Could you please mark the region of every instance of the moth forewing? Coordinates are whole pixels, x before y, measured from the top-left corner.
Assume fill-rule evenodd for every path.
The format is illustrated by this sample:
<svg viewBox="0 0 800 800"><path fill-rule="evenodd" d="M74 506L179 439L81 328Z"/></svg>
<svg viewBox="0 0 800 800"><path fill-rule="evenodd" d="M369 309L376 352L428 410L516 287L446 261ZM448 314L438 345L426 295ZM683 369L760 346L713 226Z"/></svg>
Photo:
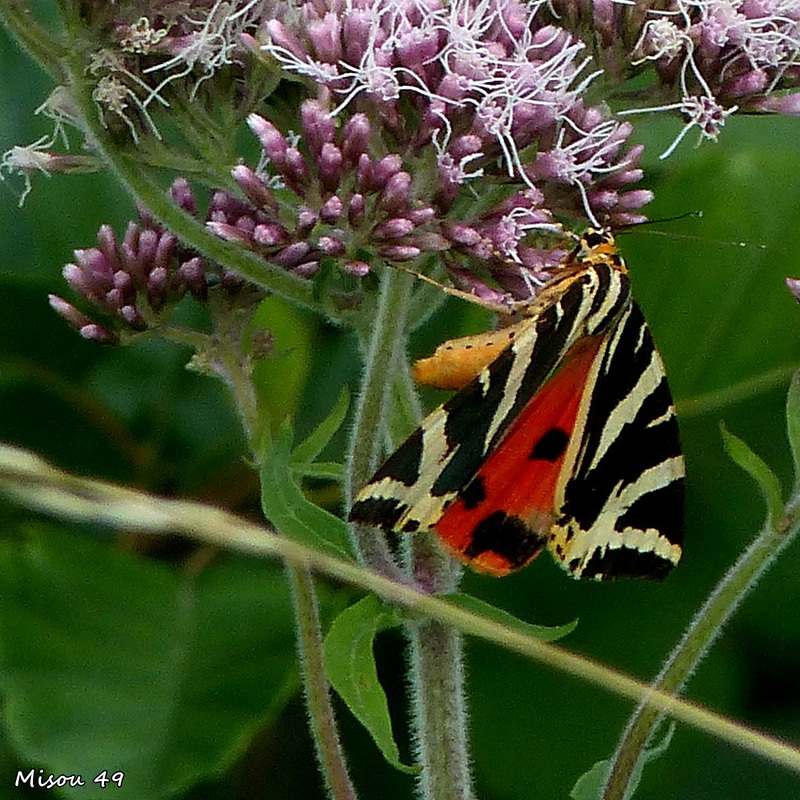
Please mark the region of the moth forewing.
<svg viewBox="0 0 800 800"><path fill-rule="evenodd" d="M579 416L583 430L575 431L574 457L561 475L554 504L562 511L552 530L549 546L561 563L576 576L600 578L631 576L663 578L680 559L683 534L683 483L685 468L680 446L678 428L662 362L639 308L632 301L608 337L587 386Z"/></svg>
<svg viewBox="0 0 800 800"><path fill-rule="evenodd" d="M626 268L609 233L589 230L557 276L534 301L516 306L525 319L501 330L449 342L415 366L415 375L422 383L461 390L424 420L420 428L392 455L358 495L349 518L399 532L432 528L449 550L476 568L501 575L525 565L547 543L556 558L576 577L611 578L630 574L661 578L681 556L683 465L676 422L662 364L640 311L631 300Z"/></svg>

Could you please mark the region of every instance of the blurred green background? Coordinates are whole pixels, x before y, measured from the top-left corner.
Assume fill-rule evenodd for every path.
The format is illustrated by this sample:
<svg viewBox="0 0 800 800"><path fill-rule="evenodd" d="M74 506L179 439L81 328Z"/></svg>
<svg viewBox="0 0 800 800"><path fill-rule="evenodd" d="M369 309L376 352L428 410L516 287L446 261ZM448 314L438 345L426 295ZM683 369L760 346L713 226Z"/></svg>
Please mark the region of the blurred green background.
<svg viewBox="0 0 800 800"><path fill-rule="evenodd" d="M3 505L0 559L0 680L4 725L0 733L0 800L47 794L13 787L17 769L62 773L126 772L123 788L90 786L67 793L72 797L154 798L174 792L185 798L313 798L323 797L298 691L288 593L279 567L238 557L204 552L177 540L149 543L99 530L61 526ZM730 118L719 143L694 149L692 134L666 163L657 158L681 128L678 120L637 118L637 139L647 145L645 185L656 192L651 219L698 210L705 216L621 236L636 292L666 363L678 408L688 467L687 539L683 563L663 586L639 582L599 585L570 582L547 556L504 581L468 574L463 588L529 621L550 625L581 619L565 646L645 680L653 676L703 600L759 528L765 513L753 483L723 454L719 426L722 421L776 469L788 493L792 479L783 418L790 369L800 364L800 309L782 284L786 275L800 275L800 131L794 119L742 117ZM243 441L233 406L219 384L184 370L187 352L169 344L111 349L83 341L48 309L46 294L67 292L59 272L74 248L92 246L98 225L109 222L119 233L135 214L130 200L106 175L53 179L34 176L34 191L20 210L14 179L0 184L0 439L35 451L63 468L165 494L200 498L258 517L258 484L243 459ZM566 798L577 776L611 753L631 707L628 702L480 642L466 647L477 796L485 799ZM800 549L791 547L742 606L688 686L690 699L790 741L800 742ZM648 767L637 798L800 798L799 778L698 732L679 727L667 755ZM274 398L276 414L300 405L298 428L305 433L331 408L343 382L353 385L360 365L352 336L276 302L269 321L276 338L282 392ZM49 122L32 114L53 87L0 31L0 152L50 132ZM359 724L339 708L350 761L362 797L406 798L413 792L410 779L386 766ZM401 635L385 634L377 647L401 746L407 748ZM444 312L414 336L414 355L424 354L445 337L484 325L481 314L449 300ZM327 615L351 596L339 587L322 585ZM734 402L717 393L754 379ZM342 458L341 438L329 455Z"/></svg>

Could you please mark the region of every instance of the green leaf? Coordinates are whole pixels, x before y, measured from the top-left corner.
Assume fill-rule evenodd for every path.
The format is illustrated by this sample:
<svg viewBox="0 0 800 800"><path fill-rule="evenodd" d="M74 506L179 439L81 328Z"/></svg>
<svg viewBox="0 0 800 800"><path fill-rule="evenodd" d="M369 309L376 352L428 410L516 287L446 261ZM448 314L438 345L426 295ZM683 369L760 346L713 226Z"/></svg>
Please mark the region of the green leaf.
<svg viewBox="0 0 800 800"><path fill-rule="evenodd" d="M281 534L338 557L352 558L348 528L345 522L307 500L293 480L290 467L292 436L292 428L287 421L261 461L261 492L262 506L265 516Z"/></svg>
<svg viewBox="0 0 800 800"><path fill-rule="evenodd" d="M284 420L290 417L298 406L305 386L312 360L311 337L311 328L302 312L273 294L261 301L253 320L254 325L271 333L275 342L275 352L272 356L261 358L256 362L253 372L253 380L259 397L260 426L274 434L280 427Z"/></svg>
<svg viewBox="0 0 800 800"><path fill-rule="evenodd" d="M750 475L760 488L766 504L770 520L775 524L784 514L784 506L780 484L778 478L765 462L756 454L752 451L746 443L728 431L722 423L721 428L725 450L732 460L742 469Z"/></svg>
<svg viewBox="0 0 800 800"><path fill-rule="evenodd" d="M448 594L443 598L461 608L509 627L523 633L532 635L543 641L555 641L571 633L576 627L578 623L577 619L559 626L543 626L527 623L515 617L506 611L470 595L459 593Z"/></svg>
<svg viewBox="0 0 800 800"><path fill-rule="evenodd" d="M800 487L800 369L794 373L788 390L786 411L787 431L788 438L793 458L795 485Z"/></svg>
<svg viewBox="0 0 800 800"><path fill-rule="evenodd" d="M192 784L225 771L244 752L255 732L271 722L298 688L293 628L288 614L289 592L280 569L245 560L210 566L198 574L173 571L160 564L115 551L109 543L40 527L33 530L28 542L6 542L0 549L0 683L4 696L4 720L9 737L22 761L52 774L82 775L86 786L62 790L64 796L84 800L108 797L109 789L118 800L153 800L180 792ZM105 791L91 780L102 770L125 772L122 788L110 784Z"/></svg>
<svg viewBox="0 0 800 800"><path fill-rule="evenodd" d="M577 780L570 793L571 800L602 800L603 791L612 765L612 760L605 759L595 763L592 767ZM646 749L639 760L631 777L630 790L625 797L632 798L641 780L642 773L647 763L659 757L665 753L670 743L676 727L674 721L669 727L661 742L651 748Z"/></svg>
<svg viewBox="0 0 800 800"><path fill-rule="evenodd" d="M324 656L326 672L330 683L354 715L367 729L386 760L399 770L411 773L418 772L417 768L404 765L401 761L399 751L393 736L387 700L378 678L373 649L375 636L379 631L398 625L398 615L385 607L376 597L369 595L345 610L333 621L324 643Z"/></svg>
<svg viewBox="0 0 800 800"><path fill-rule="evenodd" d="M595 763L592 767L577 780L570 793L571 800L601 800L604 786L607 779L612 762L608 758ZM638 786L638 779L636 783Z"/></svg>
<svg viewBox="0 0 800 800"><path fill-rule="evenodd" d="M307 438L294 449L291 460L294 467L313 462L328 443L344 422L349 406L350 397L347 387L343 386L336 404L328 415Z"/></svg>

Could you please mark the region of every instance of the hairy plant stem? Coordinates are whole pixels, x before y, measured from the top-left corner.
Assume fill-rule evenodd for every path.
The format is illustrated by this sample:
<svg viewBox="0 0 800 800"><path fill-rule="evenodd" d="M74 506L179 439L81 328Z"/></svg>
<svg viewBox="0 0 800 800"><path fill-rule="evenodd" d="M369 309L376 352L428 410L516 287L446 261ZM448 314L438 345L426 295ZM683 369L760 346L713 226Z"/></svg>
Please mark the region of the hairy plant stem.
<svg viewBox="0 0 800 800"><path fill-rule="evenodd" d="M704 657L737 607L800 529L800 497L796 496L786 505L786 516L781 520L768 519L761 531L713 591L695 617L653 683L655 689L666 694L678 694L697 666ZM647 702L645 697L629 721L613 758L603 795L603 800L625 800L630 797L646 748L663 716L663 712Z"/></svg>
<svg viewBox="0 0 800 800"><path fill-rule="evenodd" d="M298 647L301 658L301 670L305 697L315 748L328 793L332 800L355 800L357 796L348 772L330 697L330 688L324 671L323 652L323 641L316 595L311 574L306 570L287 566L294 602L295 613L298 625Z"/></svg>
<svg viewBox="0 0 800 800"><path fill-rule="evenodd" d="M469 800L473 797L468 746L468 736L463 658L463 641L461 632L433 620L411 622L405 627L409 645L409 678L413 727L412 731L416 760L421 769L417 784L419 797L423 800Z"/></svg>
<svg viewBox="0 0 800 800"><path fill-rule="evenodd" d="M356 800L357 796L348 771L331 700L330 689L325 673L323 654L323 638L317 598L312 577L307 569L285 562L292 593L302 682L312 737L326 789L331 800ZM231 310L218 305L215 318L216 338L216 355L223 368L226 380L233 393L255 459L266 444L265 432L269 424L259 415L257 395L242 350L242 324Z"/></svg>
<svg viewBox="0 0 800 800"><path fill-rule="evenodd" d="M393 385L399 360L405 358L405 330L412 279L408 274L385 267L382 271L376 314L369 322L369 332L363 329L358 331L365 353L361 384L354 410L354 417L347 458L344 488L345 508L349 508L358 489L366 483L377 467L383 452L384 436L389 418ZM400 575L383 533L367 526L353 525L351 531L354 549L361 563L389 575Z"/></svg>
<svg viewBox="0 0 800 800"><path fill-rule="evenodd" d="M416 760L421 769L417 785L421 800L470 800L473 796L469 752L466 693L462 634L456 630L433 620L410 621L404 628L407 636L412 734ZM430 532L422 531L403 540L406 565L416 585L432 593L448 593L457 589L462 567L441 549ZM394 383L392 424L386 434L390 449L395 449L418 421L420 405L409 371L404 364Z"/></svg>

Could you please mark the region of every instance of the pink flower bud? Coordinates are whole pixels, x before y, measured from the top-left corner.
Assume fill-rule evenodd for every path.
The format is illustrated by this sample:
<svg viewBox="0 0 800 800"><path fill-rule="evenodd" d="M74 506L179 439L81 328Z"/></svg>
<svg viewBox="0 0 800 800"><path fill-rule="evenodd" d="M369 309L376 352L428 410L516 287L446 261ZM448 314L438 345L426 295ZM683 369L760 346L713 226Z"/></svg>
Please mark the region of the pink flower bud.
<svg viewBox="0 0 800 800"><path fill-rule="evenodd" d="M196 201L190 186L187 180L183 178L178 178L173 183L170 189L170 194L174 202L181 208L192 216L197 216L197 210Z"/></svg>
<svg viewBox="0 0 800 800"><path fill-rule="evenodd" d="M362 194L356 193L351 196L348 208L348 220L352 226L356 227L360 225L363 219L365 211L365 200Z"/></svg>
<svg viewBox="0 0 800 800"><path fill-rule="evenodd" d="M263 180L259 178L253 170L244 165L237 165L231 172L232 176L242 190L248 198L257 208L268 210L272 212L277 211L278 205L272 193Z"/></svg>
<svg viewBox="0 0 800 800"><path fill-rule="evenodd" d="M400 238L409 234L416 228L415 224L409 219L401 217L386 220L378 224L373 228L371 233L372 237L378 240L385 239L393 239Z"/></svg>
<svg viewBox="0 0 800 800"><path fill-rule="evenodd" d="M342 154L344 161L349 167L356 164L360 156L366 152L367 147L371 133L371 128L369 120L366 114L360 113L355 115L344 125L342 141Z"/></svg>
<svg viewBox="0 0 800 800"><path fill-rule="evenodd" d="M253 240L260 245L269 247L288 243L290 239L289 235L285 228L277 223L268 223L257 225L253 231Z"/></svg>
<svg viewBox="0 0 800 800"><path fill-rule="evenodd" d="M92 323L82 326L79 332L82 337L87 340L102 343L112 344L117 342L117 336L102 326Z"/></svg>
<svg viewBox="0 0 800 800"><path fill-rule="evenodd" d="M318 246L321 251L327 255L336 256L340 256L344 254L346 249L344 244L338 238L327 236L322 236L318 242Z"/></svg>
<svg viewBox="0 0 800 800"><path fill-rule="evenodd" d="M91 324L91 320L72 305L58 296L49 293L48 300L50 307L78 331L83 327Z"/></svg>
<svg viewBox="0 0 800 800"><path fill-rule="evenodd" d="M303 262L311 249L310 245L305 242L296 242L286 247L278 253L272 256L270 260L278 266L286 268L292 268L297 266Z"/></svg>
<svg viewBox="0 0 800 800"><path fill-rule="evenodd" d="M327 12L322 19L309 22L307 29L307 35L315 50L319 60L332 64L337 64L343 57L341 42L341 27L339 15L332 12Z"/></svg>
<svg viewBox="0 0 800 800"><path fill-rule="evenodd" d="M340 220L343 210L343 205L342 201L338 196L334 195L327 200L323 205L320 211L320 219L327 224L335 224Z"/></svg>
<svg viewBox="0 0 800 800"><path fill-rule="evenodd" d="M322 147L319 157L318 164L318 171L320 182L325 190L329 192L335 191L338 187L341 175L343 159L342 154L338 147L334 144L330 143L325 143Z"/></svg>
<svg viewBox="0 0 800 800"><path fill-rule="evenodd" d="M419 256L421 252L419 248L413 246L401 245L391 245L379 249L377 254L390 261L402 262L414 260Z"/></svg>
<svg viewBox="0 0 800 800"><path fill-rule="evenodd" d="M316 100L305 100L301 106L301 121L303 128L304 138L312 154L317 158L324 144L333 142L335 133L335 123L333 118L323 106Z"/></svg>
<svg viewBox="0 0 800 800"><path fill-rule="evenodd" d="M379 206L388 213L395 213L406 208L410 203L411 197L410 193L411 181L411 176L406 172L398 172L388 180L380 197L379 202Z"/></svg>
<svg viewBox="0 0 800 800"><path fill-rule="evenodd" d="M249 114L247 120L249 126L260 142L265 154L276 168L280 170L285 162L286 152L289 146L287 140L271 122L256 114Z"/></svg>

